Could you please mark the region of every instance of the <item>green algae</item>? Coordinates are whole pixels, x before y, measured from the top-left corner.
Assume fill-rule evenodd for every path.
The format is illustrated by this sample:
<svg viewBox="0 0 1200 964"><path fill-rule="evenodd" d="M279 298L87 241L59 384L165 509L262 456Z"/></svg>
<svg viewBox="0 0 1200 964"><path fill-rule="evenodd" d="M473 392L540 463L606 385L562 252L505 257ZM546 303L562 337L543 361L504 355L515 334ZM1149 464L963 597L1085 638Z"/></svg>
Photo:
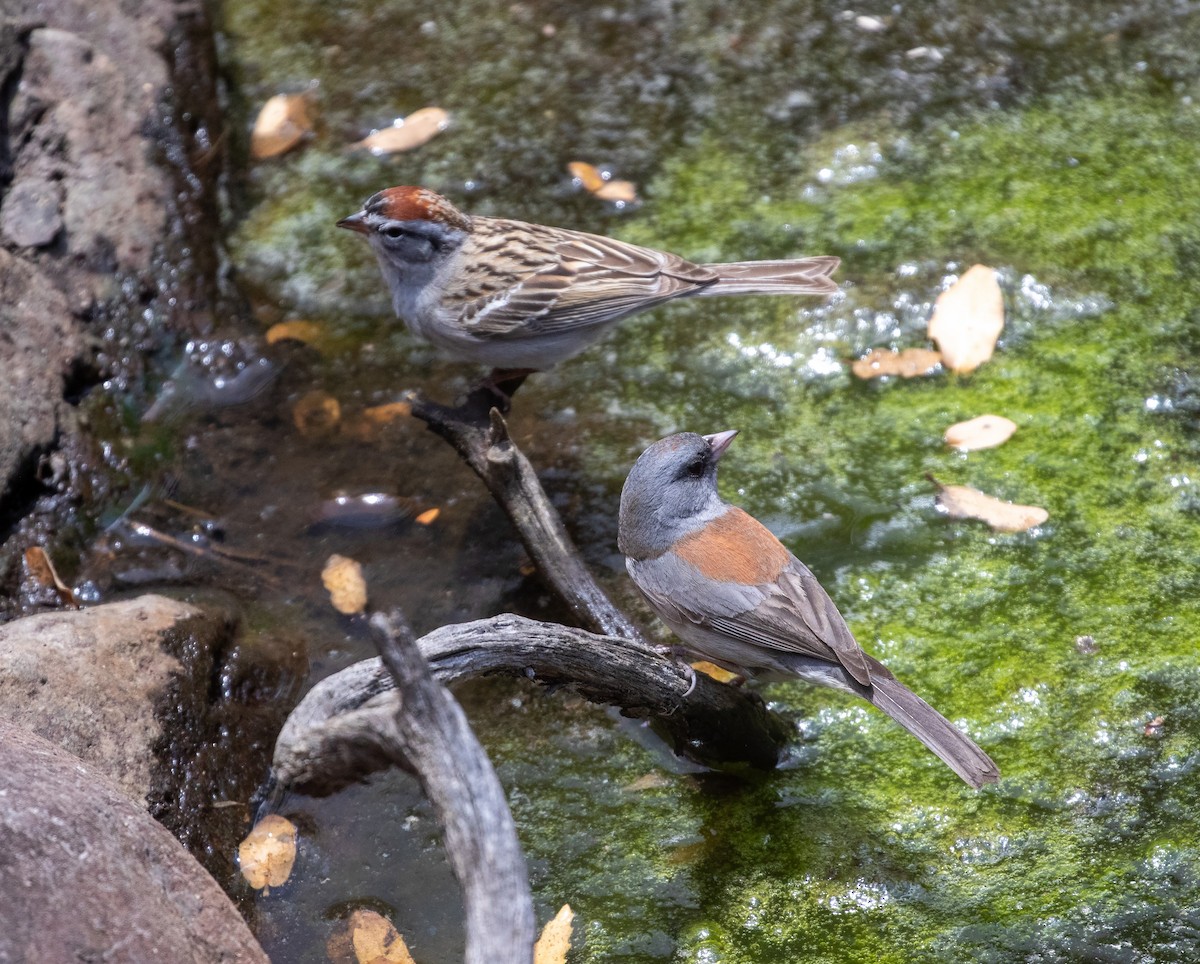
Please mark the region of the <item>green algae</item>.
<svg viewBox="0 0 1200 964"><path fill-rule="evenodd" d="M648 378L624 384L623 403L661 428L744 429L723 467L722 490L765 520L822 575L863 643L949 716L966 720L1006 774L999 788L976 795L947 785L947 775L896 727L848 700L780 683L770 695L808 718L809 762L739 796L711 801L709 829L727 842L699 876L703 912L680 918L680 960L975 960L1187 960L1196 953L1198 883L1192 870L1200 800L1190 777L1200 760L1194 653L1200 630L1196 441L1186 420L1171 417L1180 368L1193 365L1197 328L1193 251L1200 209L1190 137L1199 116L1192 104L1142 96L1045 105L966 121L913 145L894 132L875 176L842 185L821 185L811 160L852 133L813 147L809 172L788 193L755 198L752 158L705 143L668 163L651 188L664 213L629 227L626 237L683 250L741 251L787 226L803 250L837 252L855 285L841 306L811 312L809 330L797 333L793 308L764 304L736 329L707 307L695 319L715 331L699 354L673 356L690 391L671 395L668 376L648 376L663 363L664 335L643 325L621 331L615 366L641 358ZM857 385L840 372L794 373L817 343L846 358L873 344L922 344L924 318L945 274L976 259L1002 268L1010 322L998 356L972 376ZM1006 535L937 516L926 474L1050 508L1050 521L1032 534ZM1012 417L1019 433L1000 449L960 456L939 441L945 426L988 410ZM780 256L774 245L761 243L754 256ZM771 388L728 392L765 379Z"/></svg>

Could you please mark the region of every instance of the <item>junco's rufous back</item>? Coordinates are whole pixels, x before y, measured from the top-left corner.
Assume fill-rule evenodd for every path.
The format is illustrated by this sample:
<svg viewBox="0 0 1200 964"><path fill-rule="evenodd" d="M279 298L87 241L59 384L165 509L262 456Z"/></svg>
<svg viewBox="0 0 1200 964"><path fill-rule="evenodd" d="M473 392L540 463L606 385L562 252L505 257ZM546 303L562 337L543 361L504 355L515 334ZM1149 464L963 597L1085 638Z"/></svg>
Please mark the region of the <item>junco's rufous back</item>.
<svg viewBox="0 0 1200 964"><path fill-rule="evenodd" d="M809 569L752 516L721 499L716 488L717 464L735 436L735 430L706 436L683 432L658 441L638 458L622 490L619 524L619 545L633 581L667 625L699 656L746 676L793 676L862 697L912 733L967 783L976 788L1000 778L996 764L968 737L896 679L884 665L861 649L835 605Z"/></svg>

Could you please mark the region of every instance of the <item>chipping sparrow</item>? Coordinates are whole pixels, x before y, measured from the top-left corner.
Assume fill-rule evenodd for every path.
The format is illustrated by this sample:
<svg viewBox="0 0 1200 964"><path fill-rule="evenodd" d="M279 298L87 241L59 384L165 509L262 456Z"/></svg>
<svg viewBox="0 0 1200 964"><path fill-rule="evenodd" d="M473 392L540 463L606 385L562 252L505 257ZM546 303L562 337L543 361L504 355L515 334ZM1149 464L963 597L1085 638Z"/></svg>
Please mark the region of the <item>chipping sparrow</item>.
<svg viewBox="0 0 1200 964"><path fill-rule="evenodd" d="M358 212L336 223L364 235L373 249L392 294L393 307L414 334L437 345L455 357L504 369L544 370L582 351L602 334L610 323L675 298L697 295L830 293L838 290L830 278L840 259L828 256L789 260L697 265L675 255L582 232L503 219L465 215L439 194L419 187L397 186L374 194Z"/></svg>

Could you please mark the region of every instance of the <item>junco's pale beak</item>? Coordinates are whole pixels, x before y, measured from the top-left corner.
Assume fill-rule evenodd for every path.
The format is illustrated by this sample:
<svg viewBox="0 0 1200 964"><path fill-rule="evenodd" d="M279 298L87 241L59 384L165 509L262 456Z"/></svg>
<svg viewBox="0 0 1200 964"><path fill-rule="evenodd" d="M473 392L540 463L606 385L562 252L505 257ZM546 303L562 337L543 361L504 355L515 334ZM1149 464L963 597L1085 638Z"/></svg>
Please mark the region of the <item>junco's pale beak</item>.
<svg viewBox="0 0 1200 964"><path fill-rule="evenodd" d="M738 433L738 430L729 430L723 432L702 436L710 445L713 455L714 461L719 461L721 457Z"/></svg>
<svg viewBox="0 0 1200 964"><path fill-rule="evenodd" d="M370 232L364 222L365 214L363 210L337 221L336 226L354 231L361 234L366 234Z"/></svg>

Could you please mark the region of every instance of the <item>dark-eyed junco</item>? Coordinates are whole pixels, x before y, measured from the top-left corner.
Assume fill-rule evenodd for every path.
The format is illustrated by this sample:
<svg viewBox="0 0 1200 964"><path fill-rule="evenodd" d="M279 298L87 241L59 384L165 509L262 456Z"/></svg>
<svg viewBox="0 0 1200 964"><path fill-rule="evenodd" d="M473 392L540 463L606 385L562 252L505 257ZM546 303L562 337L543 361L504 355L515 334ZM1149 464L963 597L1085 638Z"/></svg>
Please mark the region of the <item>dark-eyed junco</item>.
<svg viewBox="0 0 1200 964"><path fill-rule="evenodd" d="M745 676L786 675L851 693L870 702L912 733L967 783L975 788L999 778L997 765L968 737L896 679L886 667L861 649L837 608L811 572L768 529L744 511L720 499L716 484L717 464L737 433L729 431L707 436L684 432L658 441L638 458L624 486L620 503L619 544L634 582L667 625L699 656Z"/></svg>
<svg viewBox="0 0 1200 964"><path fill-rule="evenodd" d="M617 320L679 297L745 294L830 294L838 288L828 277L840 263L837 257L824 256L787 260L698 265L675 255L591 234L517 221L464 214L444 197L421 187L399 186L379 192L366 201L362 209L336 223L365 236L374 251L392 296L394 310L414 333L456 357L502 369L544 370L584 350Z"/></svg>

